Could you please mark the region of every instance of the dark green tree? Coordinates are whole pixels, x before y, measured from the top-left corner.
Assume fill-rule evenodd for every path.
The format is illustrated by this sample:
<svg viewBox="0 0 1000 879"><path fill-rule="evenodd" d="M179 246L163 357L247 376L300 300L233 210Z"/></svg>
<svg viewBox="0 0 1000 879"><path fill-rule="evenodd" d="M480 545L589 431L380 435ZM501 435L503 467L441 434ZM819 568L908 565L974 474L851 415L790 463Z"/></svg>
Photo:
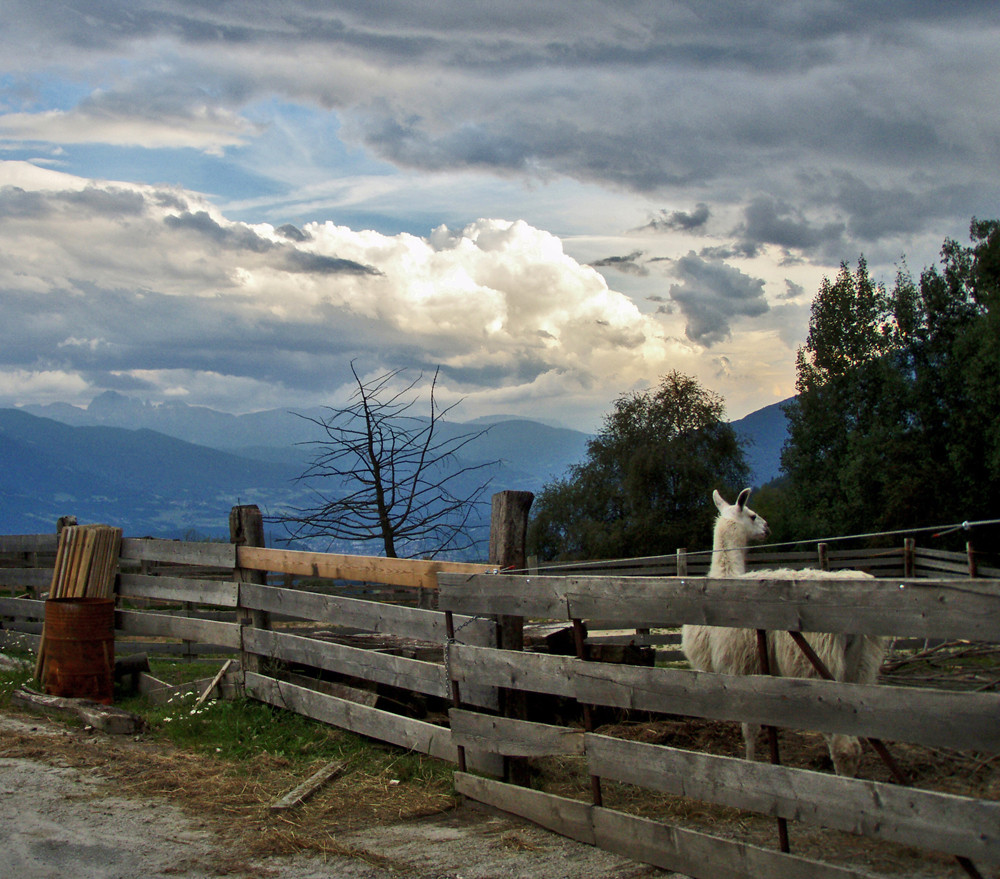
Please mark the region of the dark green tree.
<svg viewBox="0 0 1000 879"><path fill-rule="evenodd" d="M892 411L900 400L890 391L896 379L888 357L899 346L900 336L895 317L894 299L882 285L871 280L865 260L861 257L854 272L844 262L835 281L824 279L814 300L806 345L797 352L797 396L786 409L789 425L789 439L782 453L782 465L790 481L790 490L802 515L802 531L813 534L848 533L880 516L881 484L872 464L883 457L883 450L895 442L894 426L898 424L899 414Z"/></svg>
<svg viewBox="0 0 1000 879"><path fill-rule="evenodd" d="M1000 429L996 415L1000 402L1000 223L973 220L969 248L949 239L943 245L940 265L923 270L918 285L903 268L890 292L872 281L863 258L853 274L844 264L835 282L824 280L813 304L808 338L797 359L797 398L787 407L790 435L781 458L802 538L897 529L990 517L1000 483Z"/></svg>
<svg viewBox="0 0 1000 879"><path fill-rule="evenodd" d="M700 386L695 379L674 371L664 377L657 388L619 396L599 432L588 444L586 460L572 467L566 477L546 485L535 501L529 531L529 546L543 559L621 558L668 553L679 547L702 545L709 531L714 511L706 501L714 487L731 493L745 485L748 475L741 445L731 426L723 421L724 404L720 396Z"/></svg>

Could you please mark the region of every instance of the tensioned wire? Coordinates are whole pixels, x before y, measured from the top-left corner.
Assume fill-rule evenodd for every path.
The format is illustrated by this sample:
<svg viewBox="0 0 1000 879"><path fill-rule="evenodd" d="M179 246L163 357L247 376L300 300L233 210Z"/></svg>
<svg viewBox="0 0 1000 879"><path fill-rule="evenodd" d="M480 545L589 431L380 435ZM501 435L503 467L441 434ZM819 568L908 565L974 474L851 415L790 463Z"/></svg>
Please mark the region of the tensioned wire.
<svg viewBox="0 0 1000 879"><path fill-rule="evenodd" d="M812 538L765 544L753 544L753 550L758 550L817 543L829 543L838 541L855 540L933 532L932 537L937 538L962 530L968 532L979 526L1000 524L1000 519L987 519L942 525L930 526L820 538ZM546 574L565 568L578 568L595 564L595 561L578 561L559 564L546 564L543 569L505 569L501 572L507 574L528 573ZM671 558L673 554L660 554L649 556L602 560L596 563L603 563L610 567L617 564L650 561ZM688 551L687 556L709 556L718 551L713 549ZM722 553L728 550L717 550Z"/></svg>

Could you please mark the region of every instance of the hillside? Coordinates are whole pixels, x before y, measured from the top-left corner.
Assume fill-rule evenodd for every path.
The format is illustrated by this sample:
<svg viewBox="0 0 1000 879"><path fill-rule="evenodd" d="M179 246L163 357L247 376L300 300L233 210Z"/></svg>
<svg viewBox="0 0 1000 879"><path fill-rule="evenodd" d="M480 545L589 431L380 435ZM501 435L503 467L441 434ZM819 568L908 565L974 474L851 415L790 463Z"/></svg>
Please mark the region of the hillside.
<svg viewBox="0 0 1000 879"><path fill-rule="evenodd" d="M123 526L128 534L177 537L194 532L208 536L226 535L228 508L237 503L258 503L267 516L291 507L311 505L304 486L296 481L316 454L323 431L309 418L320 418L329 412L320 408L297 414L279 409L238 416L183 404L152 406L110 391L98 397L85 409L65 404L0 410L0 533L48 532L59 515L74 514L82 521L107 521ZM467 491L490 478L489 493L510 488L536 492L585 457L588 434L521 418L496 416L469 423L439 422L440 438L482 433L462 449L458 465L500 462L486 471L476 471L465 483ZM780 402L732 423L746 443L752 485L759 486L776 477L780 470L780 450L788 432Z"/></svg>

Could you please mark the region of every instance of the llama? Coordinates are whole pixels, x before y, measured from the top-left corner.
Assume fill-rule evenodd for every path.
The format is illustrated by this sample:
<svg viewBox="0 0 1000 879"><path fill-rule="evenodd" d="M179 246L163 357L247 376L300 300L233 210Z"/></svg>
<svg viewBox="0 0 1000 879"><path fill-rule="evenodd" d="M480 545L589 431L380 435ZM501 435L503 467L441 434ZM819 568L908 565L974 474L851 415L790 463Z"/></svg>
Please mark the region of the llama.
<svg viewBox="0 0 1000 879"><path fill-rule="evenodd" d="M750 492L749 487L741 492L735 504L729 505L716 490L713 497L719 513L714 532L713 554L708 576L717 578L780 579L871 578L868 574L857 571L792 570L788 569L746 571L746 553L749 542L762 540L769 532L767 522L746 505ZM695 670L725 674L750 675L762 673L755 630L691 625L682 628L682 650ZM802 633L836 680L851 683L874 684L887 646L886 638L826 633ZM771 632L768 637L771 672L782 676L810 678L820 675L787 632ZM862 747L856 738L838 734L824 735L837 775L855 776L860 761ZM742 728L747 760L754 760L760 726L744 722Z"/></svg>

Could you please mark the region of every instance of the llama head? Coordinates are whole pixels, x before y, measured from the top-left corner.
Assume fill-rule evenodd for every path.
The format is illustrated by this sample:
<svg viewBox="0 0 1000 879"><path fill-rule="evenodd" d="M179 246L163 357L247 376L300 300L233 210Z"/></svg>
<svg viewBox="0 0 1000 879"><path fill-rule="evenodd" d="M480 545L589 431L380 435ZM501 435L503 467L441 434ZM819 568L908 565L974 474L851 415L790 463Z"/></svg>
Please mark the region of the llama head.
<svg viewBox="0 0 1000 879"><path fill-rule="evenodd" d="M713 499L719 511L717 530L724 529L726 538L725 542L730 546L744 546L753 541L761 540L769 534L769 528L767 522L746 505L751 489L746 487L739 495L735 504L730 504L724 500L717 490L713 492Z"/></svg>

